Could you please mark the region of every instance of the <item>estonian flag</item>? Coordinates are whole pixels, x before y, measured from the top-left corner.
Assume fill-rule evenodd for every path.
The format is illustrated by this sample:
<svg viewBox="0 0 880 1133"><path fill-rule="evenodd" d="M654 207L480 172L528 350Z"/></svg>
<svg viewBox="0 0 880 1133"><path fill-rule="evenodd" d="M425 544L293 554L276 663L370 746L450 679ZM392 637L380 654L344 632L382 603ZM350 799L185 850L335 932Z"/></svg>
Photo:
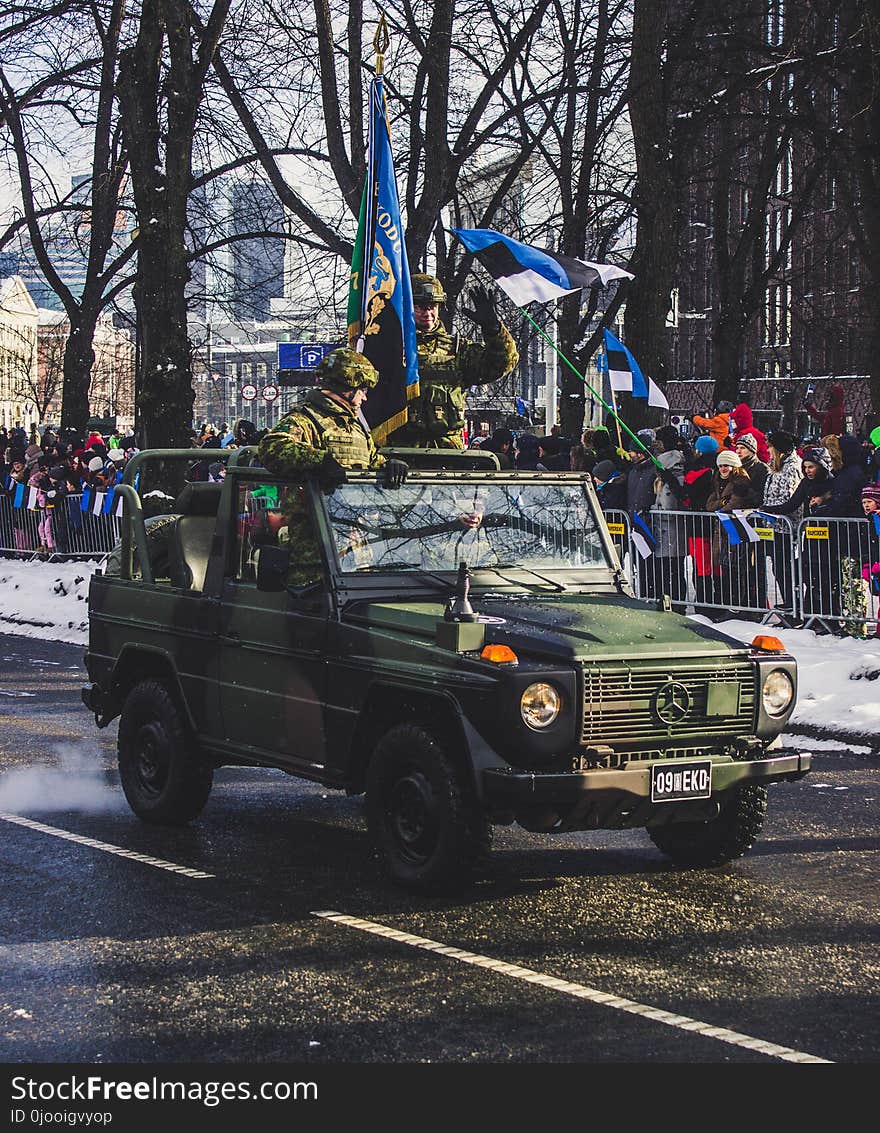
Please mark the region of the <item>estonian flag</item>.
<svg viewBox="0 0 880 1133"><path fill-rule="evenodd" d="M632 544L644 560L653 555L656 547L656 539L648 526L638 513L633 513L633 525L630 536Z"/></svg>
<svg viewBox="0 0 880 1133"><path fill-rule="evenodd" d="M584 261L525 244L492 230L484 229L453 229L452 231L487 270L494 280L518 306L524 306L530 302L546 302L584 288L596 285L606 286L615 279L633 279L632 274L617 266Z"/></svg>
<svg viewBox="0 0 880 1133"><path fill-rule="evenodd" d="M25 485L19 482L16 487L13 499L13 508L21 509L24 503Z"/></svg>
<svg viewBox="0 0 880 1133"><path fill-rule="evenodd" d="M407 422L409 400L419 395L417 346L414 307L381 75L371 81L367 168L351 270L347 313L349 344L369 358L380 374L376 385L362 411L377 445L382 445L390 434Z"/></svg>
<svg viewBox="0 0 880 1133"><path fill-rule="evenodd" d="M747 521L747 512L736 510L730 513L715 512L732 546L736 546L744 542L760 542L760 536Z"/></svg>
<svg viewBox="0 0 880 1133"><path fill-rule="evenodd" d="M605 349L606 353L602 368L607 370L611 389L615 392L626 392L637 398L647 398L648 405L669 410L669 404L663 392L650 377L646 380L632 353L606 328L604 332Z"/></svg>

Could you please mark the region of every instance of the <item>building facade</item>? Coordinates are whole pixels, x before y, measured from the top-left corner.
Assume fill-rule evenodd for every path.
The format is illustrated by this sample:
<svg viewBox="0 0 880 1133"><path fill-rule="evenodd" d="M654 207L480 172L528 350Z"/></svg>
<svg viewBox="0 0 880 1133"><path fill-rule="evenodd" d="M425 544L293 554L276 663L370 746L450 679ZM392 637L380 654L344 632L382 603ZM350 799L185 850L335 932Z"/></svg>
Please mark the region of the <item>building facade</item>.
<svg viewBox="0 0 880 1133"><path fill-rule="evenodd" d="M806 436L813 427L804 403L821 402L830 385L843 385L850 428L863 430L872 420L868 381L868 303L876 302L865 285L867 275L833 164L813 143L822 129L835 130L838 114L836 89L818 68L772 67L773 59L818 58L840 45L839 6L811 0L795 6L778 0L753 5L737 0L719 4L732 20L739 19L739 34L752 45L739 56L740 64L759 76L731 111L699 138L690 156L688 202L670 330L673 380L666 389L673 414L704 413L713 404L715 383L724 367L734 365L738 381L730 389L730 398L749 401L763 427L782 425ZM725 338L725 309L746 320L741 335ZM707 40L706 57L711 60L713 47Z"/></svg>

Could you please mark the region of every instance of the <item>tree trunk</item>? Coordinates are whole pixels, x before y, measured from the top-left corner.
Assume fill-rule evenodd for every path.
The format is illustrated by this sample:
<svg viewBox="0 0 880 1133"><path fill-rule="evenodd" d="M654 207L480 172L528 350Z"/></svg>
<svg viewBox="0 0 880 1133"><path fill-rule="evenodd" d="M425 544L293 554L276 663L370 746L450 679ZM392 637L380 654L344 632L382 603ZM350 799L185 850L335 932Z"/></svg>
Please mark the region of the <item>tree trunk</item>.
<svg viewBox="0 0 880 1133"><path fill-rule="evenodd" d="M653 3L637 0L634 13L629 105L637 167L635 199L637 220L636 243L630 267L636 277L629 286L624 322L626 343L645 375L664 387L670 375L666 321L677 264L681 216L681 187L676 175L677 161L673 154L668 83L664 77L664 66L671 67L668 57L669 0ZM632 409L637 424L660 415L648 407L646 401L635 400Z"/></svg>
<svg viewBox="0 0 880 1133"><path fill-rule="evenodd" d="M98 313L90 314L80 311L70 319L70 332L64 352L63 365L63 392L61 425L62 431L71 430L85 437L89 415L89 391L91 380L91 373L95 360L93 341Z"/></svg>

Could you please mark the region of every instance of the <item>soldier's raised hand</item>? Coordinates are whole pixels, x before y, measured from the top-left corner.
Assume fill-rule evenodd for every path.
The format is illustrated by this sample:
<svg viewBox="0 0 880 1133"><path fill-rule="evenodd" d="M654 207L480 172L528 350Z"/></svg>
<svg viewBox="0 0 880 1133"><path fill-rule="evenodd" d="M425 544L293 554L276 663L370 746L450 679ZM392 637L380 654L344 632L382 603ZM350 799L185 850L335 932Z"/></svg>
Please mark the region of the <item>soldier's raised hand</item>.
<svg viewBox="0 0 880 1133"><path fill-rule="evenodd" d="M481 329L484 334L496 334L500 326L500 321L497 311L495 299L483 285L477 284L469 289L468 296L471 303L471 308L462 308L462 313L473 320Z"/></svg>

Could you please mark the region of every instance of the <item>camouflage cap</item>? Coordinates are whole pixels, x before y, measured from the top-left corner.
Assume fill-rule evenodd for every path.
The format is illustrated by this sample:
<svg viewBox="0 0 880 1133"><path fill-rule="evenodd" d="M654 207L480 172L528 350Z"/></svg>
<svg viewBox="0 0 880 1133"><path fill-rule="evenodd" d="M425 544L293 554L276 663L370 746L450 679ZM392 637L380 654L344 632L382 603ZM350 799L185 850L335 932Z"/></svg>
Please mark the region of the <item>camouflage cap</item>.
<svg viewBox="0 0 880 1133"><path fill-rule="evenodd" d="M362 354L350 348L338 348L325 356L319 364L316 371L320 384L332 389L352 390L364 387L371 389L378 383L378 372L370 361Z"/></svg>
<svg viewBox="0 0 880 1133"><path fill-rule="evenodd" d="M435 303L440 304L446 302L446 295L442 285L436 277L426 274L416 274L411 277L414 304Z"/></svg>

